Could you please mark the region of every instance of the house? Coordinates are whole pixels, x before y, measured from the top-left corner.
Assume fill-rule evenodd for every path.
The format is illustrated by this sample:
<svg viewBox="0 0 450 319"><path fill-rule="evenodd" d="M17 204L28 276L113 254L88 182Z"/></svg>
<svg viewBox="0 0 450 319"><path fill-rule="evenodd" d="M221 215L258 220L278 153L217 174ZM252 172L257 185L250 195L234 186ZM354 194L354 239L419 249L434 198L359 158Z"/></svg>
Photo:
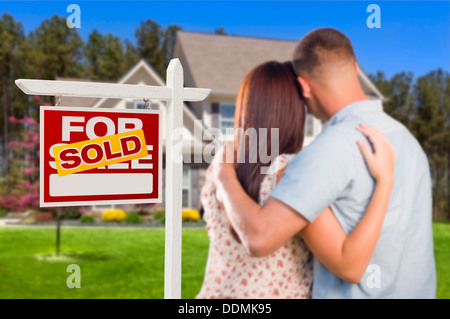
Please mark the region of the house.
<svg viewBox="0 0 450 319"><path fill-rule="evenodd" d="M183 109L184 133L183 155L185 159L197 155L201 155L205 145L210 143L211 139L208 133L208 128L219 128L226 136L226 129L234 126L235 101L242 81L247 73L258 64L271 60L284 61L291 60L291 56L297 42L268 39L178 31L176 37L173 53L173 58L180 59L184 72L185 87L211 88L211 94L202 102L186 102ZM183 207L200 209L201 205L199 196L208 164L203 160L200 164L188 159L183 166ZM84 106L89 106L101 108L144 108L144 101L128 99L97 99L62 97L61 105ZM164 85L163 81L145 61L140 61L118 82L128 84ZM322 130L323 123L308 113L306 121L305 145L311 142ZM361 69L359 77L362 87L368 98L386 100ZM150 101L152 109L161 109L163 120L165 124L165 103L160 101ZM194 132L201 132L203 138L198 136ZM165 139L163 135L163 146Z"/></svg>

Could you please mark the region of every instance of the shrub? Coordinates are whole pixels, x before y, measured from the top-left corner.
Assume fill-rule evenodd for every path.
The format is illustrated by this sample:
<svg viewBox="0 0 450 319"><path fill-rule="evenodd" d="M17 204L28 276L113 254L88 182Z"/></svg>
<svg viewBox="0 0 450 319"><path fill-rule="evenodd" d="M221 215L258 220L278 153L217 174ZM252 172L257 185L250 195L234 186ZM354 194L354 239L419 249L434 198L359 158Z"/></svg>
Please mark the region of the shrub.
<svg viewBox="0 0 450 319"><path fill-rule="evenodd" d="M29 181L21 181L13 187L11 194L8 195L1 192L0 190L0 205L10 211L24 211L27 209L34 209L39 207L39 182L30 183Z"/></svg>
<svg viewBox="0 0 450 319"><path fill-rule="evenodd" d="M163 223L165 223L165 210L158 210L153 213L154 218L159 220Z"/></svg>
<svg viewBox="0 0 450 319"><path fill-rule="evenodd" d="M127 213L125 220L126 223L135 224L141 224L143 221L142 217L137 213L133 212L129 213Z"/></svg>
<svg viewBox="0 0 450 319"><path fill-rule="evenodd" d="M53 221L53 215L49 212L38 212L34 217L35 222L49 222Z"/></svg>
<svg viewBox="0 0 450 319"><path fill-rule="evenodd" d="M93 223L95 222L95 218L93 216L89 215L84 215L80 218L80 222L83 223Z"/></svg>
<svg viewBox="0 0 450 319"><path fill-rule="evenodd" d="M183 209L182 212L182 220L185 221L196 221L200 219L200 214L197 210L193 209Z"/></svg>
<svg viewBox="0 0 450 319"><path fill-rule="evenodd" d="M8 118L10 123L23 126L23 130L17 130L18 134L12 134L12 139L9 143L11 160L15 167L12 171L10 177L11 187L9 195L2 192L4 191L0 189L0 205L10 211L18 212L22 212L28 209L37 209L39 206L39 182L37 179L39 175L39 124L33 119L28 117L20 118L16 118L12 116ZM29 180L35 180L31 183Z"/></svg>
<svg viewBox="0 0 450 319"><path fill-rule="evenodd" d="M6 216L7 212L7 210L3 208L0 208L0 217Z"/></svg>
<svg viewBox="0 0 450 319"><path fill-rule="evenodd" d="M102 215L102 219L107 222L113 222L111 221L122 222L126 217L126 215L124 211L120 209L107 209L109 210L105 210Z"/></svg>
<svg viewBox="0 0 450 319"><path fill-rule="evenodd" d="M73 207L65 207L63 211L61 217L63 219L79 219L81 215L79 211L75 208Z"/></svg>
<svg viewBox="0 0 450 319"><path fill-rule="evenodd" d="M141 216L149 215L149 212L144 210L139 210L135 212Z"/></svg>

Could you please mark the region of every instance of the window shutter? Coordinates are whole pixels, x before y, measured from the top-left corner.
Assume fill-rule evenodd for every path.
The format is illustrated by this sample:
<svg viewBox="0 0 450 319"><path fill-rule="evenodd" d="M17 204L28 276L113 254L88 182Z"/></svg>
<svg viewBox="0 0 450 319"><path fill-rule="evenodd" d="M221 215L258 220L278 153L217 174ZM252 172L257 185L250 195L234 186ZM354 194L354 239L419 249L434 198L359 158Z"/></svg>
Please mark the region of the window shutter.
<svg viewBox="0 0 450 319"><path fill-rule="evenodd" d="M218 114L220 112L219 103L214 102L210 104L212 105L211 106L212 114Z"/></svg>
<svg viewBox="0 0 450 319"><path fill-rule="evenodd" d="M192 208L197 209L199 208L200 189L201 185L199 185L199 171L198 167L193 166L191 167L190 178L191 176L190 185L190 194L191 200L190 198L191 206Z"/></svg>
<svg viewBox="0 0 450 319"><path fill-rule="evenodd" d="M211 102L212 123L212 127L216 128L220 128L219 122L220 118L220 107L219 103L217 103L213 102L212 104Z"/></svg>
<svg viewBox="0 0 450 319"><path fill-rule="evenodd" d="M306 129L305 127L306 135L307 136L312 137L314 133L314 120L313 115L309 113L309 114L306 115L306 119L305 123Z"/></svg>

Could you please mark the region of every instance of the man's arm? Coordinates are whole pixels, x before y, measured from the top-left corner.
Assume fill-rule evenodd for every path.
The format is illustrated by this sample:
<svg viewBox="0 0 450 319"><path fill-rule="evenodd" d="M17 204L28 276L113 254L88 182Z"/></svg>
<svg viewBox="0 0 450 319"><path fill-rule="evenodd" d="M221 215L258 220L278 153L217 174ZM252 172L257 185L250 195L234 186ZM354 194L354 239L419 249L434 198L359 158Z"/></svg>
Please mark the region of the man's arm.
<svg viewBox="0 0 450 319"><path fill-rule="evenodd" d="M376 181L376 188L368 206L362 218L350 234L346 235L330 208L321 213L312 223L301 232L302 237L316 258L330 270L338 276L351 283L359 283L365 272L375 250L378 239L380 235L384 219L388 206L391 193L394 183L395 151L392 145L386 137L377 131L370 127L362 125L358 130L366 135L372 143L375 152L373 153L369 146L361 140L358 144L373 177Z"/></svg>
<svg viewBox="0 0 450 319"><path fill-rule="evenodd" d="M229 164L234 157L233 146L225 148L217 157L220 161L215 172L218 200L223 202L224 208L231 223L246 249L254 255L259 256L267 255L277 250L291 237L310 223L342 194L351 183L354 175L354 153L357 149L346 133L339 129L333 128L327 128L316 139L292 159L280 181L272 192L271 196L265 205L261 207L248 196L237 179L233 164Z"/></svg>
<svg viewBox="0 0 450 319"><path fill-rule="evenodd" d="M287 205L277 199L270 197L266 204L262 207L255 202L252 198L247 195L237 178L233 165L224 163L219 165L217 176L217 197L222 203L230 221L244 246L249 253L255 256L266 256L277 250L280 247L290 238L307 226L310 223L297 212Z"/></svg>

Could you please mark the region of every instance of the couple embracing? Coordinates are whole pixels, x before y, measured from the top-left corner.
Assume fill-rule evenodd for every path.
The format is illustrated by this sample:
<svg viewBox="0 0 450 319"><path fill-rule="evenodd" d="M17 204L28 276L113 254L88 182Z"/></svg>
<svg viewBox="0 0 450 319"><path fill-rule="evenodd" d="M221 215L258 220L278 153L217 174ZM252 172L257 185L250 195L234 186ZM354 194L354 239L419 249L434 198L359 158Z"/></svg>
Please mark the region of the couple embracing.
<svg viewBox="0 0 450 319"><path fill-rule="evenodd" d="M436 280L432 230L431 180L427 158L417 141L404 126L383 112L381 101L367 99L358 80L358 66L351 42L345 35L334 29L325 28L312 31L300 40L293 54L293 61L282 63L271 61L258 66L247 75L242 83L236 103L235 129L279 128L278 154L267 166L259 160L229 163L224 159L248 156L249 142L244 138L235 137L234 143L222 148L207 171L206 181L201 193L210 246L204 281L198 298L436 298ZM326 121L325 129L303 150L305 105L316 118ZM271 139L267 138L266 154L271 154ZM262 174L262 168L268 168L268 174Z"/></svg>

